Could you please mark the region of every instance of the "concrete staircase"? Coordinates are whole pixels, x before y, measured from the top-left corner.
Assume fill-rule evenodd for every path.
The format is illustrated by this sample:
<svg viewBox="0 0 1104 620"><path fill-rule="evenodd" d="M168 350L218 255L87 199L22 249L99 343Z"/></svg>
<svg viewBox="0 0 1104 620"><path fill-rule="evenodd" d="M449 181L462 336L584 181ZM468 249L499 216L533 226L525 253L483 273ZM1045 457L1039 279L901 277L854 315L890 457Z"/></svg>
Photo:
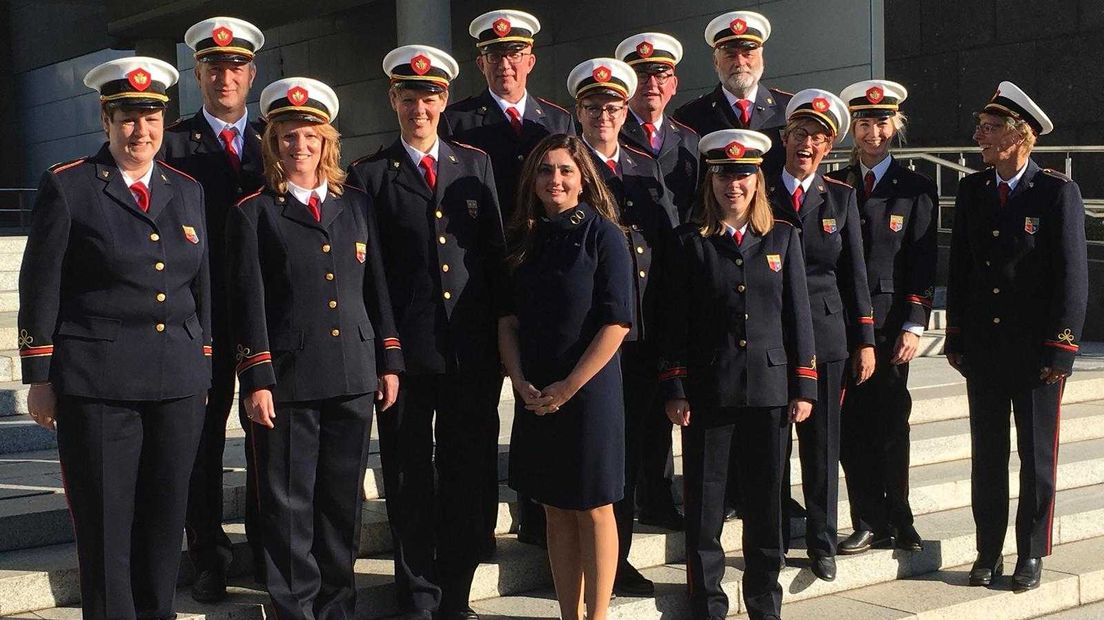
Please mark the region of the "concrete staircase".
<svg viewBox="0 0 1104 620"><path fill-rule="evenodd" d="M858 556L840 557L837 581L828 584L812 577L803 549L794 549L782 577L785 618L1010 618L1104 619L1104 476L1104 358L1082 358L1065 391L1054 532L1055 554L1043 562L1047 573L1041 588L1027 593L1011 593L1007 579L992 589L964 587L967 572L974 555L973 523L969 508L970 445L964 382L938 355L943 315L937 311L924 342L928 356L913 362L910 379L913 390L911 500L917 516L916 527L927 541L923 553L877 550ZM20 381L17 351L0 351L0 617L63 619L80 617L77 563L53 435L35 426L26 416L26 391ZM492 562L479 566L472 592L473 605L484 618L552 618L558 615L546 558L540 549L519 544L515 538L517 506L513 491L500 486L498 553ZM229 421L224 475L226 528L234 542L233 586L228 602L210 607L191 601L186 585L191 573L185 557L177 606L181 616L217 619L262 618L267 596L244 574L251 563L240 520L244 513L244 463L242 431L233 412ZM627 619L687 617L683 535L638 525L630 561L658 584L655 598L619 597L612 602L612 616ZM374 443L366 482L360 558L356 567L359 590L358 618L379 618L395 613L390 546L378 449ZM721 539L730 556L725 582L734 614L740 613L741 521L727 523ZM14 296L22 240L0 237L0 290L0 309L7 294ZM503 419L499 466L500 479L505 479L513 397L505 389L500 409ZM15 307L0 313L0 342L16 343ZM848 524L849 501L842 483L839 510L841 526ZM800 500L800 469L794 459L792 495ZM1010 528L1006 550L1009 573L1016 554ZM676 476L681 473L681 441L675 432ZM1010 476L1014 493L1019 464L1013 453ZM804 522L793 522L795 535L804 532Z"/></svg>

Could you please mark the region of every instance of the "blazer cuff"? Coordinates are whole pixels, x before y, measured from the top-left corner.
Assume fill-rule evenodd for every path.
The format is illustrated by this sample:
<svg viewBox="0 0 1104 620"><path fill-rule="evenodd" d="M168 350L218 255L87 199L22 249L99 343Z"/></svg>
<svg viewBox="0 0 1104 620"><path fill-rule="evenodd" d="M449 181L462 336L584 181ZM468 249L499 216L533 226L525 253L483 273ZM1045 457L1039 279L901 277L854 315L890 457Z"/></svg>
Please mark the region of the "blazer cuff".
<svg viewBox="0 0 1104 620"><path fill-rule="evenodd" d="M381 352L377 357L377 371L381 374L385 374L389 373L400 374L405 371L405 362L399 339L394 337L382 338L381 344L382 348Z"/></svg>
<svg viewBox="0 0 1104 620"><path fill-rule="evenodd" d="M23 384L44 383L50 381L50 372L52 356L52 346L48 347L38 347L41 351L36 354L29 353L26 349L20 350L22 377ZM51 350L48 352L44 352L40 349L47 349Z"/></svg>
<svg viewBox="0 0 1104 620"><path fill-rule="evenodd" d="M1079 349L1078 345L1069 343L1065 341L1059 341L1047 340L1043 342L1042 361L1041 366L1061 371L1068 374L1072 372L1075 358Z"/></svg>
<svg viewBox="0 0 1104 620"><path fill-rule="evenodd" d="M673 364L663 363L658 375L661 396L665 400L687 399L684 381L688 375L687 367L677 364Z"/></svg>
<svg viewBox="0 0 1104 620"><path fill-rule="evenodd" d="M932 298L912 294L906 296L907 308L906 322L914 323L926 328L929 323L929 319L932 308Z"/></svg>
<svg viewBox="0 0 1104 620"><path fill-rule="evenodd" d="M267 351L264 351L249 355L239 354L236 370L240 388L239 392L245 394L265 387L274 386L276 382L271 353Z"/></svg>

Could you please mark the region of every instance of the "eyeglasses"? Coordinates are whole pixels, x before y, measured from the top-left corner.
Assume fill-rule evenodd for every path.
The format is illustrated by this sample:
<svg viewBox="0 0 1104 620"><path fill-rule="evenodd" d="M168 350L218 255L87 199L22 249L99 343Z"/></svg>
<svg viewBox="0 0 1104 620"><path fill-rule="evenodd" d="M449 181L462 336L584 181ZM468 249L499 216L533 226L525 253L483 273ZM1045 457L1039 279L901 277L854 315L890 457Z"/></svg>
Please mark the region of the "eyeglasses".
<svg viewBox="0 0 1104 620"><path fill-rule="evenodd" d="M975 127L975 133L981 135L990 135L995 133L1006 126L1004 124L982 123L978 123Z"/></svg>
<svg viewBox="0 0 1104 620"><path fill-rule="evenodd" d="M637 72L638 82L643 85L647 83L650 78L654 78L658 86L663 86L667 84L674 75L673 73L669 72L657 73Z"/></svg>
<svg viewBox="0 0 1104 620"><path fill-rule="evenodd" d="M611 118L616 116L625 109L625 105L605 105L603 106L583 106L583 109L589 118L593 119L597 119L601 118L603 114L608 114Z"/></svg>
<svg viewBox="0 0 1104 620"><path fill-rule="evenodd" d="M488 52L482 55L485 61L493 65L501 64L506 60L512 65L516 65L520 63L525 56L531 55L531 52L524 52L519 50L515 50L504 54L497 52Z"/></svg>
<svg viewBox="0 0 1104 620"><path fill-rule="evenodd" d="M797 142L802 143L807 139L810 139L813 145L818 147L823 146L829 143L830 139L826 134L822 133L811 134L806 130L802 128L796 128L789 132L789 135L794 138Z"/></svg>

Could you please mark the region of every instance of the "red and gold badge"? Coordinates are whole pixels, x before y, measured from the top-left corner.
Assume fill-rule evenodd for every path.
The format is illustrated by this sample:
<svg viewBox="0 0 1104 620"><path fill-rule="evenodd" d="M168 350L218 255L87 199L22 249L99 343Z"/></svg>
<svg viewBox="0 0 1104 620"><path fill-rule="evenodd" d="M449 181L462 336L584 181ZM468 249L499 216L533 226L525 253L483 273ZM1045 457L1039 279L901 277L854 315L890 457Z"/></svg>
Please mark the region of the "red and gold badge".
<svg viewBox="0 0 1104 620"><path fill-rule="evenodd" d="M356 254L356 258L359 263L364 263L366 259L366 254L367 248L366 243L356 242L355 244Z"/></svg>
<svg viewBox="0 0 1104 620"><path fill-rule="evenodd" d="M1040 222L1040 218L1025 217L1024 231L1029 234L1034 235L1038 231Z"/></svg>
<svg viewBox="0 0 1104 620"><path fill-rule="evenodd" d="M822 220L822 227L823 231L827 234L831 234L837 232L837 224L835 218L826 218Z"/></svg>
<svg viewBox="0 0 1104 620"><path fill-rule="evenodd" d="M638 54L641 58L649 58L654 51L654 46L649 42L645 40L638 44L635 49Z"/></svg>
<svg viewBox="0 0 1104 620"><path fill-rule="evenodd" d="M150 86L151 80L151 74L143 68L139 67L126 74L127 79L132 88L133 88L137 91L145 91Z"/></svg>
<svg viewBox="0 0 1104 620"><path fill-rule="evenodd" d="M309 93L303 86L294 86L288 90L286 94L288 99L293 105L300 106L306 103L309 98Z"/></svg>
<svg viewBox="0 0 1104 620"><path fill-rule="evenodd" d="M725 147L725 154L730 159L739 159L743 157L746 151L746 147L734 140Z"/></svg>
<svg viewBox="0 0 1104 620"><path fill-rule="evenodd" d="M824 97L815 97L811 103L812 108L816 111L820 113L826 113L830 108L830 104L828 100Z"/></svg>
<svg viewBox="0 0 1104 620"><path fill-rule="evenodd" d="M781 271L782 265L781 256L778 254L767 254L766 257L768 266L772 271L777 272Z"/></svg>
<svg viewBox="0 0 1104 620"><path fill-rule="evenodd" d="M746 32L748 27L746 21L742 18L738 18L733 20L730 24L730 28L733 33L737 35L741 35Z"/></svg>
<svg viewBox="0 0 1104 620"><path fill-rule="evenodd" d="M432 67L431 60L426 56L422 54L419 54L410 59L410 65L413 71L418 75L425 75Z"/></svg>
<svg viewBox="0 0 1104 620"><path fill-rule="evenodd" d="M904 217L901 215L890 215L889 222L889 228L894 232L899 232L903 229L904 221Z"/></svg>
<svg viewBox="0 0 1104 620"><path fill-rule="evenodd" d="M499 37L506 37L512 30L512 26L509 20L503 17L494 21L492 25L492 29L495 35Z"/></svg>
<svg viewBox="0 0 1104 620"><path fill-rule="evenodd" d="M605 66L598 66L593 70L592 75L595 81L602 83L608 83L613 75L611 69Z"/></svg>
<svg viewBox="0 0 1104 620"><path fill-rule="evenodd" d="M221 26L212 30L212 40L219 46L225 47L233 41L233 33L229 27Z"/></svg>
<svg viewBox="0 0 1104 620"><path fill-rule="evenodd" d="M184 234L186 240L193 244L199 244L199 238L194 227L188 226L182 226Z"/></svg>
<svg viewBox="0 0 1104 620"><path fill-rule="evenodd" d="M876 85L871 87L866 91L865 95L868 101L873 104L877 104L884 99L884 91L882 87Z"/></svg>

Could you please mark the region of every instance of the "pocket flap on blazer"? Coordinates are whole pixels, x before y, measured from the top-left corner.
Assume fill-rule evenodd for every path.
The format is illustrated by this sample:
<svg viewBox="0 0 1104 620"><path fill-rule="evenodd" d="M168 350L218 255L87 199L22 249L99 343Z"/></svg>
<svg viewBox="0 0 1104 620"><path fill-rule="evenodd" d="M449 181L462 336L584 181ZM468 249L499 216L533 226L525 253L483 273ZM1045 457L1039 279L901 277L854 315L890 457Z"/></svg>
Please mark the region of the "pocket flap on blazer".
<svg viewBox="0 0 1104 620"><path fill-rule="evenodd" d="M370 322L366 321L359 324L359 328L360 336L362 341L366 341L374 339L375 335L373 328Z"/></svg>
<svg viewBox="0 0 1104 620"><path fill-rule="evenodd" d="M271 351L295 351L303 349L303 339L302 332L297 330L281 332L273 333L269 335L269 343Z"/></svg>
<svg viewBox="0 0 1104 620"><path fill-rule="evenodd" d="M784 365L788 363L788 358L787 353L784 347L779 347L775 348L767 349L767 356L769 365L774 366Z"/></svg>
<svg viewBox="0 0 1104 620"><path fill-rule="evenodd" d="M889 293L894 292L894 280L890 278L891 279L879 279L879 292Z"/></svg>
<svg viewBox="0 0 1104 620"><path fill-rule="evenodd" d="M197 315L193 314L185 320L184 325L185 329L193 340L202 337L202 328Z"/></svg>
<svg viewBox="0 0 1104 620"><path fill-rule="evenodd" d="M834 314L842 311L843 307L842 301L838 294L833 294L824 298L825 307L828 314Z"/></svg>
<svg viewBox="0 0 1104 620"><path fill-rule="evenodd" d="M121 320L110 318L88 316L75 320L68 320L62 321L58 328L58 335L93 340L114 341L121 326Z"/></svg>

